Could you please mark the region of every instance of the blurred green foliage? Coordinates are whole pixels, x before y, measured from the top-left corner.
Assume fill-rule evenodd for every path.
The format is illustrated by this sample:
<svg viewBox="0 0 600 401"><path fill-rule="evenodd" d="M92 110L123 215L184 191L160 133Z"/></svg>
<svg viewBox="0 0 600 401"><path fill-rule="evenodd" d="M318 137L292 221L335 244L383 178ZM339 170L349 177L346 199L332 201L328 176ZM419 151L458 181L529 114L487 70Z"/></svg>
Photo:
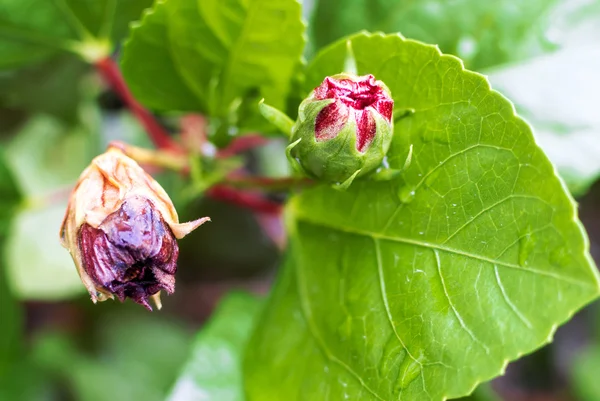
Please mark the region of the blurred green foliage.
<svg viewBox="0 0 600 401"><path fill-rule="evenodd" d="M32 353L32 360L45 374L63 384L77 401L123 401L140 400L157 401L164 400L190 350L190 335L180 324L152 315L141 315L132 311L103 315L82 333L77 336L48 332L42 334L36 339ZM89 350L77 345L85 338L89 340L85 345Z"/></svg>
<svg viewBox="0 0 600 401"><path fill-rule="evenodd" d="M248 294L236 292L230 294L223 299L215 310L214 314L204 328L197 336L195 340L187 362L167 400L172 401L201 401L209 399L223 401L241 401L245 399L243 387L242 361L245 348L255 321L262 307L262 301Z"/></svg>
<svg viewBox="0 0 600 401"><path fill-rule="evenodd" d="M11 370L11 363L18 358L21 347L22 330L21 307L14 298L11 290L6 281L4 257L6 250L5 242L9 231L12 217L21 201L21 194L17 186L13 176L7 165L3 152L0 152L0 266L0 315L2 322L2 328L0 331L0 378L6 376L7 372ZM2 383L0 379L0 388Z"/></svg>
<svg viewBox="0 0 600 401"><path fill-rule="evenodd" d="M543 32L546 15L557 0L534 0L523 2L508 0L486 1L462 0L453 1L435 0L420 1L390 0L319 0L317 4L313 17L310 31L316 47L320 48L342 37L363 29L373 32L380 31L387 33L401 32L405 37L429 43L438 44L443 52L457 55L464 60L468 68L476 70L510 61L528 58L552 47L551 43L544 40Z"/></svg>

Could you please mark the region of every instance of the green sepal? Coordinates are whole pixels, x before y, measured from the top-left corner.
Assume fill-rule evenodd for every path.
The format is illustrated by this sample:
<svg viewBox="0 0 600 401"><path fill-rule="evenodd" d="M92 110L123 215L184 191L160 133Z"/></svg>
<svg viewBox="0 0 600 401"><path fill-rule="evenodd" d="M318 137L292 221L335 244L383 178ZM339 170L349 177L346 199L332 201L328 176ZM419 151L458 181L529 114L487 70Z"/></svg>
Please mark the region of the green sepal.
<svg viewBox="0 0 600 401"><path fill-rule="evenodd" d="M295 147L301 142L302 138L299 139L289 144L286 148L286 156L292 167L294 171L295 171L304 175L308 175L304 169L300 163L298 161L291 153L294 147Z"/></svg>
<svg viewBox="0 0 600 401"><path fill-rule="evenodd" d="M283 133L288 137L292 137L292 129L294 125L294 121L282 111L265 103L263 98L258 105L259 110L262 116Z"/></svg>
<svg viewBox="0 0 600 401"><path fill-rule="evenodd" d="M348 179L341 183L335 184L332 185L332 188L343 191L347 190L359 174L361 170L360 169L356 171L348 178Z"/></svg>
<svg viewBox="0 0 600 401"><path fill-rule="evenodd" d="M387 181L395 179L402 173L403 169L382 168L380 169L379 169L369 177L371 180L378 181Z"/></svg>

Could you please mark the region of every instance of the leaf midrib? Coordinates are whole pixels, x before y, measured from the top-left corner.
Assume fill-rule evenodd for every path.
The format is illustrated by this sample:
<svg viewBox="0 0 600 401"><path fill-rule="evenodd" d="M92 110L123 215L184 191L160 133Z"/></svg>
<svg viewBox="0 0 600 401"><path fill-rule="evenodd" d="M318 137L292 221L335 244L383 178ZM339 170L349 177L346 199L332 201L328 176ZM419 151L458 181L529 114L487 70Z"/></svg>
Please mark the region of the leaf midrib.
<svg viewBox="0 0 600 401"><path fill-rule="evenodd" d="M361 236L378 240L389 241L406 244L439 251L466 257L490 264L490 266L498 265L503 267L548 277L584 288L591 289L595 292L597 287L585 281L576 279L551 272L529 267L525 268L520 265L490 258L485 256L457 249L444 245L404 237L387 235L360 229L358 228L334 224L316 219L300 212L291 203L288 207L296 221L301 221L308 224L348 234Z"/></svg>

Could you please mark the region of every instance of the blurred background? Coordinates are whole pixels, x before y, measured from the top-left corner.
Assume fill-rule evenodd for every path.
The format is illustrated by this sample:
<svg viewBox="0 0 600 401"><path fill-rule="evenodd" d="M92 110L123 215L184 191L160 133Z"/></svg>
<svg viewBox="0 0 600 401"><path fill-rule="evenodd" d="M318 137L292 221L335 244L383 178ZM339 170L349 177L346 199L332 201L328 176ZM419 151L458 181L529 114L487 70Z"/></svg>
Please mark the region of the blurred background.
<svg viewBox="0 0 600 401"><path fill-rule="evenodd" d="M1 56L20 44L10 40L16 29L35 32L34 20L54 18L36 5L47 0L21 0L20 10L30 16L22 26L14 27L16 0L0 4L0 263L0 400L186 400L177 390L196 342L205 341L201 330L222 297L232 289L266 295L278 265L285 240L277 213L259 213L225 202L184 196L182 177L159 170L155 175L173 199L183 220L211 215L210 230L200 229L182 241L176 293L163 299L163 311L151 313L132 303L107 302L94 306L79 279L68 252L59 246L58 231L71 189L82 169L115 138L137 146L152 146L144 130L89 63L63 52L34 53L24 48L29 63ZM487 75L493 86L513 101L519 114L532 124L538 141L553 162L579 204L580 216L588 232L593 257L600 262L600 159L600 0L419 0L304 0L305 20L309 21L307 59L329 43L359 30L401 32L404 36L439 45L442 51L460 56L468 68ZM600 305L592 304L558 330L554 343L510 365L506 374L476 396L478 400L600 401ZM281 143L275 141L242 155L247 168L262 175L283 176L288 173ZM127 36L129 23L138 19L151 0L124 1L113 30L115 44ZM158 115L161 124L176 133L183 116ZM94 2L72 1L85 17ZM16 209L8 206L19 191L23 196ZM275 196L271 201L282 202L284 196ZM238 299L236 309L245 303Z"/></svg>

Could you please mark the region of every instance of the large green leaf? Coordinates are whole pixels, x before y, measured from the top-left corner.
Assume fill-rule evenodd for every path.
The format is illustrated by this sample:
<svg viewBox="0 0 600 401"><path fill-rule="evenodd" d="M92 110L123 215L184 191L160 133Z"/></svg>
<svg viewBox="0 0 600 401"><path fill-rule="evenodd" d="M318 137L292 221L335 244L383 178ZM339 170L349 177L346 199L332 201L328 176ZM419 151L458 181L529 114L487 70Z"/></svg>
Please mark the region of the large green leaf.
<svg viewBox="0 0 600 401"><path fill-rule="evenodd" d="M232 0L228 1L212 0L170 0L157 2L152 10L146 14L139 25L135 27L125 47L122 65L125 77L133 92L141 102L154 109L169 110L199 110L220 118L226 118L236 107L237 100L257 91L272 104L282 106L288 93L294 71L300 61L304 45L304 26L301 20L301 5L295 0Z"/></svg>
<svg viewBox="0 0 600 401"><path fill-rule="evenodd" d="M255 320L262 305L259 299L243 293L232 293L222 301L208 325L200 331L195 341L191 355L168 399L170 401L240 401L244 400L242 373L242 357Z"/></svg>
<svg viewBox="0 0 600 401"><path fill-rule="evenodd" d="M508 362L550 341L556 328L578 309L599 295L598 275L588 252L588 242L576 215L575 206L545 155L535 144L530 127L515 115L512 104L491 89L483 76L465 70L458 59L440 53L437 48L394 35L362 34L350 37L360 74L372 73L390 87L397 110L413 109L415 113L395 123L395 138L388 157L390 166L401 169L412 144L412 161L400 179L386 182L356 182L344 193L322 185L293 196L287 207L287 220L291 232L290 249L284 270L250 343L245 367L247 391L251 400L330 400L348 398L366 400L440 400L468 395L478 383L502 373ZM310 65L307 74L309 88L344 67L345 40L325 49Z"/></svg>
<svg viewBox="0 0 600 401"><path fill-rule="evenodd" d="M74 52L91 61L95 58L108 55L111 49L111 42L115 43L126 34L128 22L139 17L142 10L152 4L150 0L4 0L0 6L0 68L15 67L38 61L60 51Z"/></svg>
<svg viewBox="0 0 600 401"><path fill-rule="evenodd" d="M548 46L545 42L543 36L546 21L544 17L551 6L557 0L533 0L522 2L511 0L482 1L472 0L445 1L441 0L425 1L389 0L319 0L315 10L311 32L317 48L327 45L333 41L362 29L389 33L401 32L408 37L439 45L444 52L462 56L470 68L480 68L530 56L532 52Z"/></svg>
<svg viewBox="0 0 600 401"><path fill-rule="evenodd" d="M600 102L600 51L595 43L592 45L574 46L518 64L498 68L488 72L489 78L493 85L515 102L517 109L535 128L535 136L541 146L555 165L573 193L579 195L586 191L590 184L600 176L600 114L597 109Z"/></svg>

